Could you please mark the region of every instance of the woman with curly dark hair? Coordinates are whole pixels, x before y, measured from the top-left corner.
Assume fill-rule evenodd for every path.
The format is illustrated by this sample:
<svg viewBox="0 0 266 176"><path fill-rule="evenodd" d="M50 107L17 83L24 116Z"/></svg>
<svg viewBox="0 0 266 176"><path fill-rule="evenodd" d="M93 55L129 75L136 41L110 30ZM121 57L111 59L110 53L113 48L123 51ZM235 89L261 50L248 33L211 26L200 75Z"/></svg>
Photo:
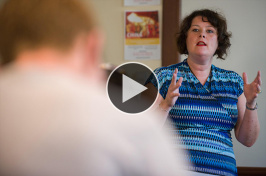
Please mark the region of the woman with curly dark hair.
<svg viewBox="0 0 266 176"><path fill-rule="evenodd" d="M217 67L212 64L214 56L224 60L230 45L230 40L231 34L227 30L227 25L226 20L223 16L216 12L208 9L194 11L186 17L181 24L180 32L177 35L177 42L179 54L186 54L187 58L183 62L166 67L162 67L155 70L159 83L159 90L158 107L164 114L164 119L170 119L173 126L176 127L176 131L180 136L175 138L187 152L186 157L191 164L187 169L198 174L223 175L237 175L237 171L236 164L231 137L231 129L235 131L236 139L244 145L249 147L254 144L259 134L259 125L256 100L261 90L261 77L259 71L253 82L249 84L247 80L247 75L243 72L243 80L236 72L223 69ZM156 80L149 80L154 86Z"/></svg>

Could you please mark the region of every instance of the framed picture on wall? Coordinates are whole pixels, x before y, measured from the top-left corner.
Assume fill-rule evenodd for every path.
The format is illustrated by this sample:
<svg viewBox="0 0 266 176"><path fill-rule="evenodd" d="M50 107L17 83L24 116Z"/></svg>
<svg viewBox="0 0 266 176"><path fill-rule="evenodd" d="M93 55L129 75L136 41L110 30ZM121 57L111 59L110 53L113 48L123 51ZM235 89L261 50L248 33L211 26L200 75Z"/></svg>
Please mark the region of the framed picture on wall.
<svg viewBox="0 0 266 176"><path fill-rule="evenodd" d="M125 43L124 48L124 59L127 60L151 59L161 59L161 49L160 36L159 17L159 13L156 9L156 11L125 11L125 32L124 39Z"/></svg>

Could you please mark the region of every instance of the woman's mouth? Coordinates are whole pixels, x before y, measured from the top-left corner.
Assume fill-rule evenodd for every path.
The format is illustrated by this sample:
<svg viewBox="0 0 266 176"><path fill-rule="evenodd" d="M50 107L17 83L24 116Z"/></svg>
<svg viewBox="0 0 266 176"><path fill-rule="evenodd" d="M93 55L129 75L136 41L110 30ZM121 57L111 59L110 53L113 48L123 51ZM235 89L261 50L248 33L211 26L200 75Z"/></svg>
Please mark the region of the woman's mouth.
<svg viewBox="0 0 266 176"><path fill-rule="evenodd" d="M207 46L205 42L201 41L200 40L197 44L197 46Z"/></svg>

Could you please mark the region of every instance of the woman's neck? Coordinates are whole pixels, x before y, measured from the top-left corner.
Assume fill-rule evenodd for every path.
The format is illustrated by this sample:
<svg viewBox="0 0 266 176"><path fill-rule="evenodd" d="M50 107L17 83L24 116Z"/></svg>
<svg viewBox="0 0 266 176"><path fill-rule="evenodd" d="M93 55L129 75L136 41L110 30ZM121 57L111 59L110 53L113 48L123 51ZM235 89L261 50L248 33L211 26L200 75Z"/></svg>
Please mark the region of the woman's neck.
<svg viewBox="0 0 266 176"><path fill-rule="evenodd" d="M211 68L211 60L208 62L203 63L203 64L193 61L194 60L189 58L188 57L187 62L189 66L191 71L200 82L203 86L204 85L208 78L210 74Z"/></svg>

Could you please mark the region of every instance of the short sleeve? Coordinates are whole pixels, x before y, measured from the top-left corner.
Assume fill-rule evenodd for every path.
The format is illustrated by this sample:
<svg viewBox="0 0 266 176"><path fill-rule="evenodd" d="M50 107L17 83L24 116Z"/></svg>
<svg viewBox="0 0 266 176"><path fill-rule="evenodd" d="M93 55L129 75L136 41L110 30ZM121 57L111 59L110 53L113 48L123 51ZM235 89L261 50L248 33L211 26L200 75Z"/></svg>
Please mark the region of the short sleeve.
<svg viewBox="0 0 266 176"><path fill-rule="evenodd" d="M237 84L237 92L238 92L237 96L239 97L243 92L244 83L242 77L238 74L236 72L236 78L237 82L236 86Z"/></svg>
<svg viewBox="0 0 266 176"><path fill-rule="evenodd" d="M232 89L234 90L234 94L238 97L243 93L243 87L244 83L242 77L237 73L233 71L230 71L226 73L230 76L228 78L232 84Z"/></svg>
<svg viewBox="0 0 266 176"><path fill-rule="evenodd" d="M166 67L161 67L156 69L155 68L154 72L156 76L157 80L151 76L150 77L146 82L146 84L151 83L158 89L160 94L161 94L163 98L165 98L168 90L168 88L171 82L173 71L173 70ZM156 82L158 79L158 87L156 87Z"/></svg>
<svg viewBox="0 0 266 176"><path fill-rule="evenodd" d="M160 68L158 68L154 70L154 74L152 73L146 81L145 84L146 86L148 83L152 83L158 90L160 87L160 85L158 88L158 84L160 84L159 81L157 85L158 76L158 70L160 70ZM154 75L155 73L155 77Z"/></svg>

